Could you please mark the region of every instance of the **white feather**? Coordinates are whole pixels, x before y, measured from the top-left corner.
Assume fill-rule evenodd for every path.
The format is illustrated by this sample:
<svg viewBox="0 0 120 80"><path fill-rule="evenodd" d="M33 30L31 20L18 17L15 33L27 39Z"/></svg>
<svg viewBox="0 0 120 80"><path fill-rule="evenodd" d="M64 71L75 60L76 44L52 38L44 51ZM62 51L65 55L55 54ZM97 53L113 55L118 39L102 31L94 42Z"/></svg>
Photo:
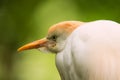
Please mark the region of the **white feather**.
<svg viewBox="0 0 120 80"><path fill-rule="evenodd" d="M120 80L120 24L117 23L112 21L104 20L98 20L100 21L95 21L87 23L79 27L70 35L68 39L64 50L57 54L56 59L56 64L63 80Z"/></svg>

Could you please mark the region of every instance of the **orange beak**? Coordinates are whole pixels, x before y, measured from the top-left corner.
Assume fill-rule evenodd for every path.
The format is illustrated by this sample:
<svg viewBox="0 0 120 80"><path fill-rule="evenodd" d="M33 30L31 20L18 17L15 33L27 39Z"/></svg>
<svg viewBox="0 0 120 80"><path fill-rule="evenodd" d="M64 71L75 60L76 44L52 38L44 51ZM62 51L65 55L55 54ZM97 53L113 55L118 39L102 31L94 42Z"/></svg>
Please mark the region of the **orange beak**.
<svg viewBox="0 0 120 80"><path fill-rule="evenodd" d="M38 40L27 44L19 48L17 51L20 51L32 49L36 49L40 47L45 47L47 42L48 42L46 38L44 38L39 40Z"/></svg>

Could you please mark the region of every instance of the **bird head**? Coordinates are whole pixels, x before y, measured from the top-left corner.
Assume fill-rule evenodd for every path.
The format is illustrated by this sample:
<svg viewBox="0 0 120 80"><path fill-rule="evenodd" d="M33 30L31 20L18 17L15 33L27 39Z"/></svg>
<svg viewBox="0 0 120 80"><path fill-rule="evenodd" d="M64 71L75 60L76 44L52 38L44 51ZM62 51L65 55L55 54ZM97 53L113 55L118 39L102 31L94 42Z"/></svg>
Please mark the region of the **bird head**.
<svg viewBox="0 0 120 80"><path fill-rule="evenodd" d="M72 33L74 29L75 29L79 26L83 24L83 22L77 21L63 21L65 22L61 22L54 25L49 28L47 36L45 38L38 40L35 41L27 44L19 48L18 51L20 51L32 49L38 49L42 50L42 49L55 53L57 53L63 50L66 42L67 37Z"/></svg>

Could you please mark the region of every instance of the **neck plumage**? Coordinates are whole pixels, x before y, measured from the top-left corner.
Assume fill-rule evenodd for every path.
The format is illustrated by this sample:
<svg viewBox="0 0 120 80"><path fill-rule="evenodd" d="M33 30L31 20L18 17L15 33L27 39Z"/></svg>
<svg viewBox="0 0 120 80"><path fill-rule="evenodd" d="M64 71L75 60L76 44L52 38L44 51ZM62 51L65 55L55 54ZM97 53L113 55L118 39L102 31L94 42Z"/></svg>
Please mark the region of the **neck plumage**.
<svg viewBox="0 0 120 80"><path fill-rule="evenodd" d="M92 58L88 61L90 61L88 64L88 69L84 75L83 79L84 78L86 78L82 80L120 80L120 62L118 61L120 61L119 57L120 57L119 55L115 55L111 54L112 55L104 54L103 54L101 55L97 56L99 55L94 55L94 57L90 57Z"/></svg>

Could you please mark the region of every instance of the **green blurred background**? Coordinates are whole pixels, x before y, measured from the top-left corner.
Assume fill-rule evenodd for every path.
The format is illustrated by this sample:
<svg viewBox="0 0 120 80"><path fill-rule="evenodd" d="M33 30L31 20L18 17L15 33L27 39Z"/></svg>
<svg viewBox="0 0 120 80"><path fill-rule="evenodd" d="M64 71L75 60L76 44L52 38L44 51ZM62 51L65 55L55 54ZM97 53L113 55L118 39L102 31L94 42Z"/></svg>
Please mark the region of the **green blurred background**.
<svg viewBox="0 0 120 80"><path fill-rule="evenodd" d="M47 34L47 29L48 31L49 26L58 22L68 20L91 21L101 19L106 19L113 20L119 22L120 22L120 0L0 0L0 80L60 80L60 79L59 75L55 66L55 54L44 54L36 50L32 50L26 51L20 53L16 52L17 48L27 43L43 37Z"/></svg>

